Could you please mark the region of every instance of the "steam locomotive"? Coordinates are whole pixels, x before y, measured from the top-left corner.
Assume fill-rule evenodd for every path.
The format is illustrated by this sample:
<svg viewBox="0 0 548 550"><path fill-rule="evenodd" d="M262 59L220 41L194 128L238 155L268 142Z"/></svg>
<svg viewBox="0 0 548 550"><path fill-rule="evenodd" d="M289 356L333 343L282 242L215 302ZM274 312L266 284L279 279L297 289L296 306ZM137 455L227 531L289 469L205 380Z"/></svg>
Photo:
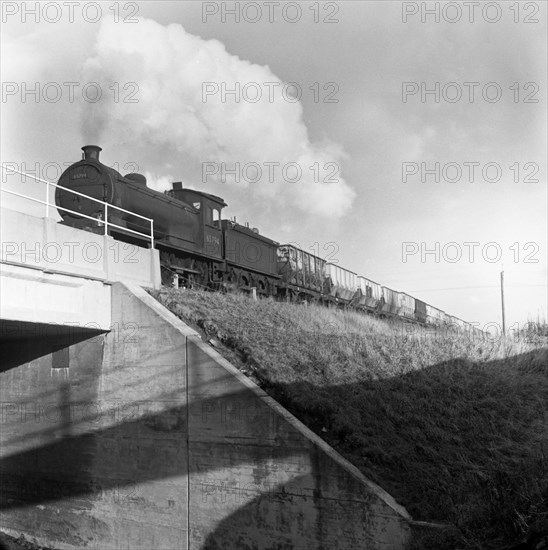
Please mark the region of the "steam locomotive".
<svg viewBox="0 0 548 550"><path fill-rule="evenodd" d="M155 246L160 252L162 282L221 291L249 291L253 289L261 296L270 296L292 301L313 301L346 306L388 317L398 317L412 322L437 326L449 325L460 330L478 331L467 323L405 293L396 291L305 251L291 244L281 244L259 233L258 229L222 218L222 211L227 205L221 197L192 189L185 189L181 182L174 182L171 189L162 193L148 188L145 176L137 173L123 175L99 161L100 146L88 145L83 147L82 159L68 167L60 177L56 191L56 203L63 224L95 232L104 232L104 218L108 218L110 234L115 238L144 246L149 244L150 227L143 217L153 219L153 234ZM99 200L115 207L106 209Z"/></svg>
<svg viewBox="0 0 548 550"><path fill-rule="evenodd" d="M147 239L136 237L136 233L150 234L150 228L147 221L129 212L154 220L154 244L160 251L162 281L167 284L176 279L186 286L228 290L256 288L259 295L275 296L280 278L277 271L277 242L258 234L257 230L221 218L222 209L227 206L223 199L214 195L191 189L184 189L181 182L173 182L171 190L162 193L149 188L143 174L131 173L124 176L99 161L100 146L82 146L83 158L66 169L60 177L56 191L56 203L64 224L93 231L103 231L104 207L100 202L92 201L70 192L74 191L117 207L108 209L108 221L118 227L108 227L113 237L146 246Z"/></svg>

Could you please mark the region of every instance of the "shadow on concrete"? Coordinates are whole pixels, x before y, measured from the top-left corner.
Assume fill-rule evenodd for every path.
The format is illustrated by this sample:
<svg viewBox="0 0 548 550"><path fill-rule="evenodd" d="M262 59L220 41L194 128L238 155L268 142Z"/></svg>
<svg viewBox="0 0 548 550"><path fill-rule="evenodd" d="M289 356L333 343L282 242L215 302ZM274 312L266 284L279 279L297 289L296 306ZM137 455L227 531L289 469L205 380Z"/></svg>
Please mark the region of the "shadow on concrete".
<svg viewBox="0 0 548 550"><path fill-rule="evenodd" d="M65 349L72 345L88 340L107 332L90 328L61 325L0 320L0 343L2 347L2 358L0 362L0 373L40 358L54 351Z"/></svg>
<svg viewBox="0 0 548 550"><path fill-rule="evenodd" d="M71 406L70 402L60 409L66 412L68 418L54 428L45 429L42 435L51 441L38 447L8 456L0 460L0 475L3 481L3 489L0 498L0 509L23 507L40 504L69 497L74 498L86 495L92 500L100 500L102 491L114 488L118 489L138 483L180 475L187 473L186 463L165 461L154 437L154 433L176 432L181 434L180 450L183 451L184 433L186 422L186 407L173 408L132 421L126 421L109 428L97 429L94 409L90 417L81 422L79 429L88 432L80 435L66 435L67 431L76 429L69 418ZM126 468L127 463L122 461L124 449L131 453L129 442L133 441L146 446L146 440L150 441L147 457L151 460L140 469L133 470ZM102 462L101 473L94 471L93 465ZM128 417L136 413L128 407ZM105 464L110 464L110 470L105 468Z"/></svg>

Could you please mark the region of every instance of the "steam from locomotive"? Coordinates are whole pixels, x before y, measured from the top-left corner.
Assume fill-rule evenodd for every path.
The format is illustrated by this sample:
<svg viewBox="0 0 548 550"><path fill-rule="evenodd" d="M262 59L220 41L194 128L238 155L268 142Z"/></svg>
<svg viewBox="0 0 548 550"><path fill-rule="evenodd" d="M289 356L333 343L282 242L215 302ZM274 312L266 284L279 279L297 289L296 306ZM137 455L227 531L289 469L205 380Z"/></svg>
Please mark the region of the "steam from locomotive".
<svg viewBox="0 0 548 550"><path fill-rule="evenodd" d="M113 143L127 143L129 135L138 148L132 161L139 159L139 164L158 167L157 172L170 173L175 158L191 181L200 180L202 163L210 161L226 165L255 163L259 165L276 162L283 166L293 162L302 168L302 177L294 184L270 177L265 168L258 182L249 185L242 177L238 183L229 173L223 182L230 186L246 186L252 196L290 210L333 219L340 218L351 208L356 195L340 169L332 175L332 168L323 169L324 165L340 167L346 155L339 145L326 139L319 141L312 139L303 120L302 102L291 100L285 83L268 67L249 62L229 53L219 40L205 40L188 32L180 25L165 26L149 19L140 19L139 25L120 26L109 20L102 21L91 55L84 62L82 81L99 83L104 95L99 101L86 103L82 112L81 133L91 144L104 140ZM247 102L243 87L252 86L254 95ZM221 183L221 171L211 176L208 183ZM309 168L316 163L322 168L319 174ZM228 94L223 91L240 89L239 93ZM260 91L260 98L255 102L256 89ZM310 93L303 84L303 94Z"/></svg>

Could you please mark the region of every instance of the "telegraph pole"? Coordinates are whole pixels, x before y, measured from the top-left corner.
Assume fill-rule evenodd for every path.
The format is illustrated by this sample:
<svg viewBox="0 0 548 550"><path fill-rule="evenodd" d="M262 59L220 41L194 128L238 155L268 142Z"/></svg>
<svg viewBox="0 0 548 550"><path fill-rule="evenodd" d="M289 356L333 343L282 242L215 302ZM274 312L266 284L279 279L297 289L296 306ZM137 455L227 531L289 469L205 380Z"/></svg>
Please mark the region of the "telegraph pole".
<svg viewBox="0 0 548 550"><path fill-rule="evenodd" d="M502 318L502 334L505 335L506 333L505 314L504 293L504 271L501 271L500 275L501 293Z"/></svg>

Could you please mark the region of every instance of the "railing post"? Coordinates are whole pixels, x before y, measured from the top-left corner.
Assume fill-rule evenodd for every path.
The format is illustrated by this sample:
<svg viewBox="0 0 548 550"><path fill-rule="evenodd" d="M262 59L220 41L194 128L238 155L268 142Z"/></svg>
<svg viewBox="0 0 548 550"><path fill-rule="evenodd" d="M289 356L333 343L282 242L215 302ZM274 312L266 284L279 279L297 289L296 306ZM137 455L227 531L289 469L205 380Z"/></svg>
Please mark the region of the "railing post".
<svg viewBox="0 0 548 550"><path fill-rule="evenodd" d="M154 221L152 218L150 221L151 243L151 248L154 249L154 243L153 226Z"/></svg>
<svg viewBox="0 0 548 550"><path fill-rule="evenodd" d="M50 189L49 182L46 182L46 198L45 217L47 218L49 214L49 197Z"/></svg>
<svg viewBox="0 0 548 550"><path fill-rule="evenodd" d="M105 215L104 224L105 228L104 235L108 235L108 203L105 202Z"/></svg>

